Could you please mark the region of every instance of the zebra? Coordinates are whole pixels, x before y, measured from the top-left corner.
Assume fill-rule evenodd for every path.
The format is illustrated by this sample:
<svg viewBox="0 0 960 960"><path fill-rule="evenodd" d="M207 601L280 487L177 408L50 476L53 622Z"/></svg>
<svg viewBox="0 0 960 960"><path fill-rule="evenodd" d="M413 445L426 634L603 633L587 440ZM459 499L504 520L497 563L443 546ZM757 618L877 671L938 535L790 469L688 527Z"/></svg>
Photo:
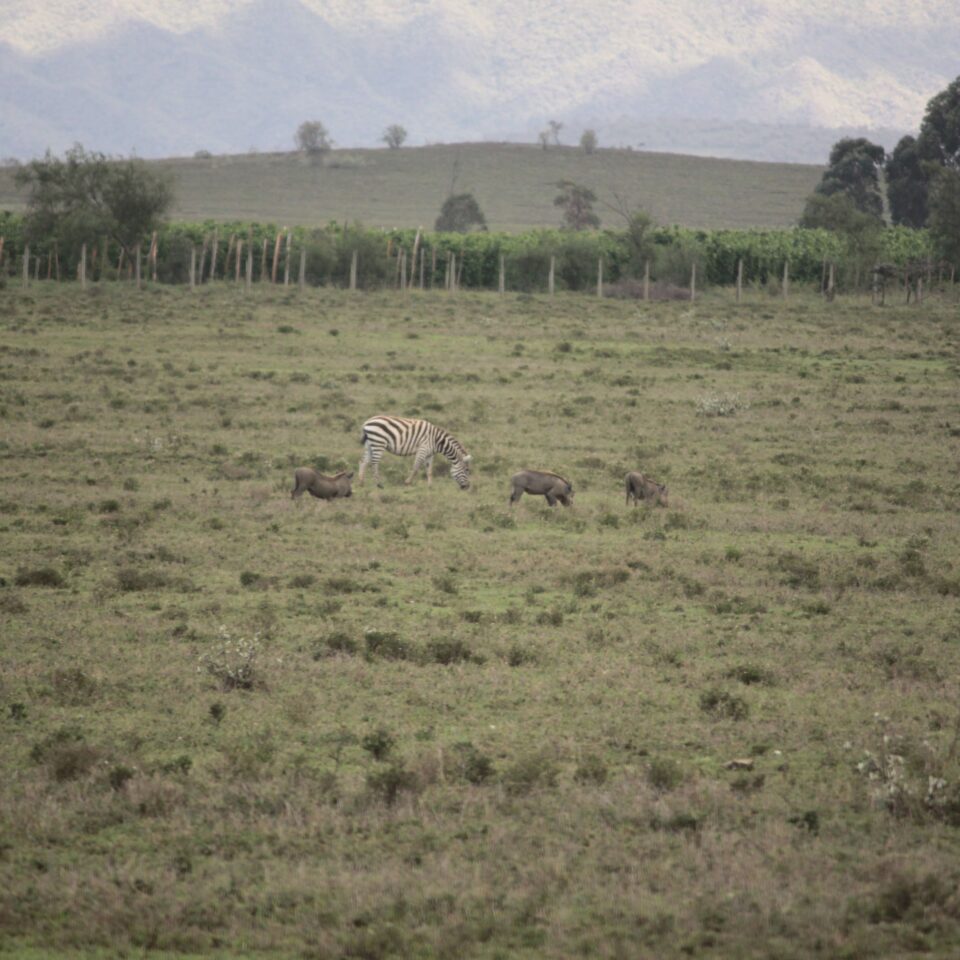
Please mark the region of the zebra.
<svg viewBox="0 0 960 960"><path fill-rule="evenodd" d="M423 419L413 419L390 416L376 416L363 423L361 441L364 445L364 452L359 464L358 484L362 484L367 465L371 464L378 487L383 485L379 476L379 463L384 450L399 456L415 456L413 468L405 483L409 485L420 468L426 466L427 484L432 483L432 464L434 455L438 452L451 462L451 474L463 491L470 487L470 469L471 457L458 440L445 430Z"/></svg>

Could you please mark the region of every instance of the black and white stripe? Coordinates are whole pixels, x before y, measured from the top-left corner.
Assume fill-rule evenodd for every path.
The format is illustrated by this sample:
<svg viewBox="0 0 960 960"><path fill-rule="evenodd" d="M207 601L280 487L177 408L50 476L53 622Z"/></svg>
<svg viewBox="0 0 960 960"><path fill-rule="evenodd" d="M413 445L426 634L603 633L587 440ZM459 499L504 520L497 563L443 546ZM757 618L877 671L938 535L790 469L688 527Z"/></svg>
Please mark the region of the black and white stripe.
<svg viewBox="0 0 960 960"><path fill-rule="evenodd" d="M461 489L468 490L470 483L470 456L459 441L445 430L423 419L413 419L388 416L376 416L363 423L361 440L364 445L364 453L359 465L359 483L362 483L367 465L372 465L374 476L378 485L382 486L379 476L379 463L385 450L399 456L415 456L413 468L405 483L410 484L419 469L425 466L428 485L432 480L432 463L434 455L439 453L451 462L451 474Z"/></svg>

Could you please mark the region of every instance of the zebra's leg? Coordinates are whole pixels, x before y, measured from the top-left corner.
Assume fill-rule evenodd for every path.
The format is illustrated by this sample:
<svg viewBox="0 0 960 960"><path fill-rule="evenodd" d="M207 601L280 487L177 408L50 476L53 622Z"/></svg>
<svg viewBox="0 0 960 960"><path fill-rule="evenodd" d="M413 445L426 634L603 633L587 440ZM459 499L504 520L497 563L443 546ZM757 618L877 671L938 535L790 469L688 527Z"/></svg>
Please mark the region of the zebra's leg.
<svg viewBox="0 0 960 960"><path fill-rule="evenodd" d="M419 469L427 462L433 458L428 450L421 449L417 451L414 461L413 467L405 482L406 485L410 485Z"/></svg>
<svg viewBox="0 0 960 960"><path fill-rule="evenodd" d="M366 468L371 458L371 453L369 444L365 442L364 447L364 451L358 466L358 486L363 484Z"/></svg>

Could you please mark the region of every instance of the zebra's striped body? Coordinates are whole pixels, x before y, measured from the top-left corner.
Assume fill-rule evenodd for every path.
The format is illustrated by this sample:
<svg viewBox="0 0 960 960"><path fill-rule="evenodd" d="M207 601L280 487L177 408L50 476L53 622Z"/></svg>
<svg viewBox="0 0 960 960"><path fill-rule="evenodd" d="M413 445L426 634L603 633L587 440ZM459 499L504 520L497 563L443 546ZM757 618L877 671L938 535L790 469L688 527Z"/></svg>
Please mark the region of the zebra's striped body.
<svg viewBox="0 0 960 960"><path fill-rule="evenodd" d="M432 480L432 463L434 455L439 453L451 462L451 474L462 490L468 489L471 458L459 441L448 432L424 419L412 419L389 416L375 416L363 424L361 440L364 445L364 453L359 465L358 483L362 483L367 465L371 464L378 486L382 486L379 475L379 463L384 450L399 456L415 456L413 468L405 483L410 484L419 469L425 466L428 485Z"/></svg>

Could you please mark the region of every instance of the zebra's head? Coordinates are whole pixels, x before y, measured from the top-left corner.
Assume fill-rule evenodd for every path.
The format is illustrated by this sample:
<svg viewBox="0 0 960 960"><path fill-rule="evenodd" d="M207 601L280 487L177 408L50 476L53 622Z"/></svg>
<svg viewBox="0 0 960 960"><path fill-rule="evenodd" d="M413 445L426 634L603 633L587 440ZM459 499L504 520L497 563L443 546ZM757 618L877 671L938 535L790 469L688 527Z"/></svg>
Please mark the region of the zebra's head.
<svg viewBox="0 0 960 960"><path fill-rule="evenodd" d="M465 454L453 462L451 468L451 474L456 481L461 490L468 490L470 486L470 467L473 456Z"/></svg>

